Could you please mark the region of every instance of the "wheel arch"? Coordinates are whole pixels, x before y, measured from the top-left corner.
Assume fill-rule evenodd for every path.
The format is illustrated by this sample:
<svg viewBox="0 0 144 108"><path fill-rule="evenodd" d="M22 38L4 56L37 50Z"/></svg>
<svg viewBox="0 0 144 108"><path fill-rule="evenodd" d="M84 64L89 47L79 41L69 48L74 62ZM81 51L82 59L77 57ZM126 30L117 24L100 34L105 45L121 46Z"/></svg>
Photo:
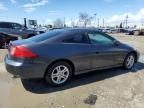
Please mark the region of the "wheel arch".
<svg viewBox="0 0 144 108"><path fill-rule="evenodd" d="M60 59L56 60L51 63L50 64L47 68L44 74L44 77L46 75L49 68L54 64L58 62L65 62L69 64L71 66L72 70L72 72L73 76L75 71L75 67L73 63L73 62L67 59Z"/></svg>
<svg viewBox="0 0 144 108"><path fill-rule="evenodd" d="M136 63L138 60L138 55L136 51L131 51L126 55L128 56L130 54L134 54L136 58L135 61Z"/></svg>

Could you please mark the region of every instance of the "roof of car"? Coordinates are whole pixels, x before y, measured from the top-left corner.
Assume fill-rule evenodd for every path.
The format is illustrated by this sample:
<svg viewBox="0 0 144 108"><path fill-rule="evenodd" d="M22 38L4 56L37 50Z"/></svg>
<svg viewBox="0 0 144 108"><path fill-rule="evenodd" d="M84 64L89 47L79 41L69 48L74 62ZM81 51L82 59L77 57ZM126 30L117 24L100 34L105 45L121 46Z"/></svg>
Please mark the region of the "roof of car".
<svg viewBox="0 0 144 108"><path fill-rule="evenodd" d="M66 31L73 32L81 32L85 31L86 32L95 31L100 32L96 29L92 28L64 28L60 29L56 29L56 30L63 31L68 32Z"/></svg>
<svg viewBox="0 0 144 108"><path fill-rule="evenodd" d="M0 23L13 23L20 24L16 22L10 22L4 21L0 21Z"/></svg>

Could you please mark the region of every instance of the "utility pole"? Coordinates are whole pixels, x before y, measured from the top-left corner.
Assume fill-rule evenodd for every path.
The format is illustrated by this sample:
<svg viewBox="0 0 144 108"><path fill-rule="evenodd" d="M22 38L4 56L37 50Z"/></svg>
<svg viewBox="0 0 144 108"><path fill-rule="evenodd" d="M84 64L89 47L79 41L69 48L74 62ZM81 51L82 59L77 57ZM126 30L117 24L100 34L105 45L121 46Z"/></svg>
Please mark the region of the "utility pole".
<svg viewBox="0 0 144 108"><path fill-rule="evenodd" d="M129 28L127 27L128 19L128 14L126 17L126 28Z"/></svg>
<svg viewBox="0 0 144 108"><path fill-rule="evenodd" d="M44 22L45 22L43 18L42 20L43 25L44 27Z"/></svg>
<svg viewBox="0 0 144 108"><path fill-rule="evenodd" d="M97 13L94 14L95 22L94 20L94 25L96 28L96 19Z"/></svg>
<svg viewBox="0 0 144 108"><path fill-rule="evenodd" d="M71 18L71 23L72 29L74 27L73 18Z"/></svg>
<svg viewBox="0 0 144 108"><path fill-rule="evenodd" d="M124 29L125 25L125 19L122 23Z"/></svg>
<svg viewBox="0 0 144 108"><path fill-rule="evenodd" d="M63 27L66 27L65 20L65 16L63 19L63 24L64 22Z"/></svg>
<svg viewBox="0 0 144 108"><path fill-rule="evenodd" d="M105 26L105 21L103 17L103 29Z"/></svg>
<svg viewBox="0 0 144 108"><path fill-rule="evenodd" d="M99 26L99 21L100 19L98 17L98 28Z"/></svg>
<svg viewBox="0 0 144 108"><path fill-rule="evenodd" d="M27 28L27 20L28 19L24 18L24 27Z"/></svg>

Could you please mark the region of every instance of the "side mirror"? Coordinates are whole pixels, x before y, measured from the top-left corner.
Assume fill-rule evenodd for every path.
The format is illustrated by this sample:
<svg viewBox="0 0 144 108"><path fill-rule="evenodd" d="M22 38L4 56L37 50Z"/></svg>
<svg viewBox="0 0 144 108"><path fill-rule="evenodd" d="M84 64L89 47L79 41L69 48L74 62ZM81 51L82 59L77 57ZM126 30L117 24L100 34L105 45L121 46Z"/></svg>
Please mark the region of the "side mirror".
<svg viewBox="0 0 144 108"><path fill-rule="evenodd" d="M116 40L113 41L113 42L115 46L119 46L120 44L120 42Z"/></svg>

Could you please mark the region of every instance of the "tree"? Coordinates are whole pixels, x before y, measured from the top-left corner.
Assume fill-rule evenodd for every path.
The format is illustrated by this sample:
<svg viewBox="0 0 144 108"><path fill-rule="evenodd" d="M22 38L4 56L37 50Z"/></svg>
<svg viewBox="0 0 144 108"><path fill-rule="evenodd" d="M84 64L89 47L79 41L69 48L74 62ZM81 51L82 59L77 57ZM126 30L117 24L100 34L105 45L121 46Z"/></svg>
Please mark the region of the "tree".
<svg viewBox="0 0 144 108"><path fill-rule="evenodd" d="M54 27L59 28L63 27L64 24L62 23L64 23L62 19L56 19L54 22Z"/></svg>
<svg viewBox="0 0 144 108"><path fill-rule="evenodd" d="M135 30L137 27L137 25L134 25Z"/></svg>
<svg viewBox="0 0 144 108"><path fill-rule="evenodd" d="M81 22L83 26L86 27L87 27L88 24L91 24L91 20L94 18L90 17L87 13L81 13L79 14L79 18L80 24Z"/></svg>
<svg viewBox="0 0 144 108"><path fill-rule="evenodd" d="M118 24L117 26L116 24L116 28L119 28Z"/></svg>
<svg viewBox="0 0 144 108"><path fill-rule="evenodd" d="M122 21L120 24L120 28L123 28Z"/></svg>

